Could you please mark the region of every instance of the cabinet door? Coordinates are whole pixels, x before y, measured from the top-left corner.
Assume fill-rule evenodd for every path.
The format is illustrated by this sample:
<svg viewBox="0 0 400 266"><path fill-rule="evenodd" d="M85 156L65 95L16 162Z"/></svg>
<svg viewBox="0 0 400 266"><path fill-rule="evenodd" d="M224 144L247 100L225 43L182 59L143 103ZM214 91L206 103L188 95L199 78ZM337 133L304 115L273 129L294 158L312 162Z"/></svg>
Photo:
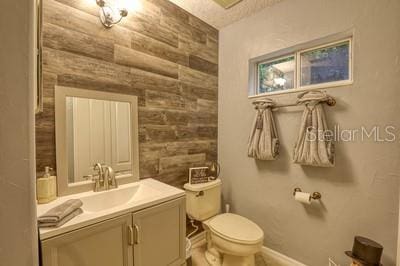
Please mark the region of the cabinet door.
<svg viewBox="0 0 400 266"><path fill-rule="evenodd" d="M134 256L134 266L155 266L182 265L185 261L185 233L186 229L185 216L185 199L181 198L154 207L143 210L133 214L133 223L135 235Z"/></svg>
<svg viewBox="0 0 400 266"><path fill-rule="evenodd" d="M103 222L61 235L42 242L43 266L133 266L132 247L129 243L133 241L129 236L131 235L132 215L130 214Z"/></svg>

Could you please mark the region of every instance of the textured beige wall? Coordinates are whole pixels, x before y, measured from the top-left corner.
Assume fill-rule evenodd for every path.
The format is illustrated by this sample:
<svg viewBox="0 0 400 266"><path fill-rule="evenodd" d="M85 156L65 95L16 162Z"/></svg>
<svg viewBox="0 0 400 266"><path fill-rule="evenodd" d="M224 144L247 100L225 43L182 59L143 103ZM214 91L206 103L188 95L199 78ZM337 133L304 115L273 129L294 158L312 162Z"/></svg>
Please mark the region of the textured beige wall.
<svg viewBox="0 0 400 266"><path fill-rule="evenodd" d="M400 1L339 0L335 1L310 0L305 2L298 0L289 0L282 2L255 15L220 30L219 112L219 156L221 164L225 200L231 202L234 211L250 218L260 225L265 233L265 245L306 264L316 266L327 265L329 255L342 265L350 263L342 251L351 249L354 235L361 234L376 240L384 245L383 265L395 265L398 218L398 185L400 165L400 120L399 116L400 80ZM291 163L292 148L296 139L301 115L301 109L292 108L278 112L276 118L282 146L279 160L272 162L258 162L246 156L247 140L254 113L251 103L247 98L248 62L251 58L350 29L354 29L355 60L354 85L329 89L328 93L337 98L337 107L326 109L330 124L339 124L341 128L353 128L392 124L397 127L397 141L393 143L376 143L371 141L343 142L337 143L337 165L331 169L303 167ZM317 191L322 192L322 203L310 206L303 206L293 200L292 191L297 186L308 192ZM272 97L279 102L290 102L295 100L295 94Z"/></svg>
<svg viewBox="0 0 400 266"><path fill-rule="evenodd" d="M34 82L33 71L34 46L33 33L33 1L19 0L0 0L0 34L1 38L0 47L0 186L0 266L37 266L37 243L34 168L34 144L33 86Z"/></svg>

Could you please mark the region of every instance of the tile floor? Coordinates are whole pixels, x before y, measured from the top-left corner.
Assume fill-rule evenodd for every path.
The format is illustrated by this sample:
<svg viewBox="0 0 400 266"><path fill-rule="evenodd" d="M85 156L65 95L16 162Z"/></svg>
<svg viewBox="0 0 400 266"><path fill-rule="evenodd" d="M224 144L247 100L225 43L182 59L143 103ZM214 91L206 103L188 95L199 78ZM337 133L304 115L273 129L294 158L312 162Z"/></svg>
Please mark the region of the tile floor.
<svg viewBox="0 0 400 266"><path fill-rule="evenodd" d="M204 244L203 246L201 246L192 250L192 265L188 264L188 266L207 266L209 265L206 260L204 254L206 247ZM256 257L256 266L273 266L275 265L266 264L261 254L257 254Z"/></svg>

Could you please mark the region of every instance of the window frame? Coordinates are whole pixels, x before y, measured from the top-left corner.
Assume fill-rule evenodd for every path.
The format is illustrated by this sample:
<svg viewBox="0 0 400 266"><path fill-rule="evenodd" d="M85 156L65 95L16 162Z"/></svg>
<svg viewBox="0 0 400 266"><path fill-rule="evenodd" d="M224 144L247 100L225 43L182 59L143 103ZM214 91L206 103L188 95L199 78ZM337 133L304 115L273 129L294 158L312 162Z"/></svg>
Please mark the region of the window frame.
<svg viewBox="0 0 400 266"><path fill-rule="evenodd" d="M308 91L318 89L330 88L349 85L353 84L353 60L354 56L353 45L353 36L345 36L347 37L337 38L334 40L319 40L317 43L313 42L286 49L263 56L255 58L250 60L249 83L248 98L254 98L275 95ZM307 52L324 48L329 48L344 43L349 43L349 75L348 79L344 80L327 82L316 84L301 86L301 54ZM271 92L259 93L259 65L279 60L285 58L290 57L293 56L295 64L294 77L294 89L281 90Z"/></svg>

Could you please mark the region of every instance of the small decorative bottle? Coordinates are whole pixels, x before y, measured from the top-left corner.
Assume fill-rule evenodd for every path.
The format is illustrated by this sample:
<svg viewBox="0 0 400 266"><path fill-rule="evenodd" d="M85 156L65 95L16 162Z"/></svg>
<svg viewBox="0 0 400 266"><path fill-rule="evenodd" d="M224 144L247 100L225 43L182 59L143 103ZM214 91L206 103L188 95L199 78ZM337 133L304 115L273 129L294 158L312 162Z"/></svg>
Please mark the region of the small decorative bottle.
<svg viewBox="0 0 400 266"><path fill-rule="evenodd" d="M218 162L215 161L211 162L211 163L209 167L209 176L210 180L214 180L218 178L220 173L220 166Z"/></svg>
<svg viewBox="0 0 400 266"><path fill-rule="evenodd" d="M53 169L47 166L48 167L45 167L45 173L42 177L37 179L36 184L37 184L36 188L37 194L37 200L38 204L42 204L50 202L56 199L56 176L51 176L50 171Z"/></svg>

